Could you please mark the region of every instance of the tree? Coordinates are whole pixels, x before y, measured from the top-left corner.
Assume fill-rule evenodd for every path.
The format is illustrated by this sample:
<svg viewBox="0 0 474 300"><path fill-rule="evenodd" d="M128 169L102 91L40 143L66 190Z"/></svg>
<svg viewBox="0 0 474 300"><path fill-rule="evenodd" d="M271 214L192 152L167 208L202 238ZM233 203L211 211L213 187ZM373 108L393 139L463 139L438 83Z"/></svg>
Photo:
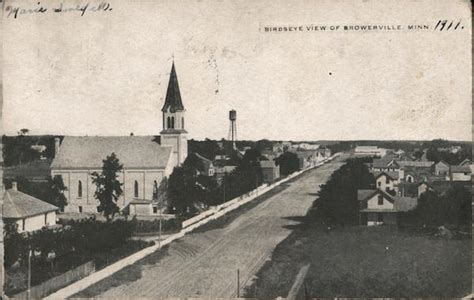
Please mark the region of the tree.
<svg viewBox="0 0 474 300"><path fill-rule="evenodd" d="M118 179L118 173L123 171L123 165L119 161L114 152L109 156L107 156L103 163L102 171L100 174L96 172L92 172L92 181L96 186L95 198L101 203L98 208L98 212L102 212L109 222L114 216L118 211L118 207L116 203L123 192L122 187L121 189L122 183Z"/></svg>
<svg viewBox="0 0 474 300"><path fill-rule="evenodd" d="M417 159L421 159L424 153L424 152L420 150L417 150L413 152L413 157L415 157Z"/></svg>
<svg viewBox="0 0 474 300"><path fill-rule="evenodd" d="M19 135L17 136L27 136L29 134L30 130L26 128L23 128L19 130L17 134Z"/></svg>
<svg viewBox="0 0 474 300"><path fill-rule="evenodd" d="M362 189L368 189L373 188L373 184L374 180L373 175L369 172L367 167L364 163L369 160L365 158L360 158L350 160L338 170L334 172L330 179L325 184L321 186L315 206L317 215L326 225L356 225L359 221L359 205L357 197L357 190Z"/></svg>
<svg viewBox="0 0 474 300"><path fill-rule="evenodd" d="M177 214L186 216L191 214L194 212L195 194L195 182L191 174L186 172L184 167L175 167L172 173L169 178L168 183L168 193L171 207Z"/></svg>
<svg viewBox="0 0 474 300"><path fill-rule="evenodd" d="M291 152L285 152L277 158L275 160L275 164L280 166L280 172L282 176L285 176L290 174L299 170L299 160L296 154Z"/></svg>
<svg viewBox="0 0 474 300"><path fill-rule="evenodd" d="M67 189L67 188L64 184L62 177L60 175L56 175L56 176L48 178L49 191L49 195L48 200L49 200L53 203L52 204L57 206L62 210L60 211L64 211L64 208L67 204L67 200L64 194L64 193Z"/></svg>

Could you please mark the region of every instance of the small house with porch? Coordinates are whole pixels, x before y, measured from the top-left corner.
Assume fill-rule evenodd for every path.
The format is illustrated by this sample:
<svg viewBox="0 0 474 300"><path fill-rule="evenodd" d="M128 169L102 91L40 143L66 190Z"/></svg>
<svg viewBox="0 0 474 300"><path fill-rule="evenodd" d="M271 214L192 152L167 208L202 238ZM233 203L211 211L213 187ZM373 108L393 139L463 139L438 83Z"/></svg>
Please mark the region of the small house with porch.
<svg viewBox="0 0 474 300"><path fill-rule="evenodd" d="M396 196L389 195L383 191L377 189L375 190L358 190L358 195L360 218L360 224L369 226L378 225L398 225L399 221L399 213L411 210L415 208L417 204L417 198Z"/></svg>

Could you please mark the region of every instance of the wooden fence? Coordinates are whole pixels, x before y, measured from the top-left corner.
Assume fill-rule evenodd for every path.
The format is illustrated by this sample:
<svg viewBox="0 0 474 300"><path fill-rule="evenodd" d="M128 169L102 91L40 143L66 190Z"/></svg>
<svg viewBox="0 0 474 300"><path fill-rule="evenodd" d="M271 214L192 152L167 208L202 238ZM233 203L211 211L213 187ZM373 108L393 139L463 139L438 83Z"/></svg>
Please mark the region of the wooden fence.
<svg viewBox="0 0 474 300"><path fill-rule="evenodd" d="M42 298L50 294L55 291L83 278L87 276L95 271L95 265L93 261L90 261L86 263L81 265L58 276L52 278L38 285L31 288L31 294L30 298ZM13 296L12 298L22 298L24 299L28 297L27 291L25 291L20 293Z"/></svg>

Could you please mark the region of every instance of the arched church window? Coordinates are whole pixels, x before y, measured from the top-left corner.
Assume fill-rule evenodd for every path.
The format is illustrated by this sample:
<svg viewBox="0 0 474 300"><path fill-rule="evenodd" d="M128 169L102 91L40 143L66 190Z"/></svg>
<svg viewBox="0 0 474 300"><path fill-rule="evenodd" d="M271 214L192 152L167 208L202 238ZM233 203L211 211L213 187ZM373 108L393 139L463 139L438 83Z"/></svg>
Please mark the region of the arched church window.
<svg viewBox="0 0 474 300"><path fill-rule="evenodd" d="M158 197L158 184L156 180L155 180L153 184L153 199L157 199Z"/></svg>
<svg viewBox="0 0 474 300"><path fill-rule="evenodd" d="M82 183L80 179L78 182L78 190L77 194L79 198L82 197Z"/></svg>
<svg viewBox="0 0 474 300"><path fill-rule="evenodd" d="M167 117L167 128L171 128L171 118L169 117Z"/></svg>
<svg viewBox="0 0 474 300"><path fill-rule="evenodd" d="M173 121L175 121L174 117L171 117L171 128L175 128L175 125L174 127L175 122Z"/></svg>
<svg viewBox="0 0 474 300"><path fill-rule="evenodd" d="M134 196L135 198L139 197L139 186L138 181L135 180L134 185Z"/></svg>

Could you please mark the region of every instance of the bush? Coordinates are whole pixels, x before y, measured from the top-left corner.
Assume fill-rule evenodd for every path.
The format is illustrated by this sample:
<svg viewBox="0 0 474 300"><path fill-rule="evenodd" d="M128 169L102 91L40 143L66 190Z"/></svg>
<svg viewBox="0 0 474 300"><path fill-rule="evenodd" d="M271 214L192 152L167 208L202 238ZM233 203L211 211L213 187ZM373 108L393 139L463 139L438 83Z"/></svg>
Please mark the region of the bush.
<svg viewBox="0 0 474 300"><path fill-rule="evenodd" d="M39 231L21 234L17 233L14 224L6 226L5 247L5 264L9 266L18 261L22 264L26 264L29 248L40 254L33 258L38 261L46 262L49 253L54 252L57 258L74 253L82 255L86 255L98 252L107 252L122 245L131 237L134 230L135 223L122 220L118 220L111 222L101 222L93 220L84 220L82 221L73 221L63 228L54 230L45 228Z"/></svg>
<svg viewBox="0 0 474 300"><path fill-rule="evenodd" d="M471 216L472 212L471 199L471 194L469 190L459 185L455 185L442 196L432 191L427 191L421 195L417 207L413 210L402 214L402 220L405 225L416 225L439 226L443 225L466 226L471 225Z"/></svg>

